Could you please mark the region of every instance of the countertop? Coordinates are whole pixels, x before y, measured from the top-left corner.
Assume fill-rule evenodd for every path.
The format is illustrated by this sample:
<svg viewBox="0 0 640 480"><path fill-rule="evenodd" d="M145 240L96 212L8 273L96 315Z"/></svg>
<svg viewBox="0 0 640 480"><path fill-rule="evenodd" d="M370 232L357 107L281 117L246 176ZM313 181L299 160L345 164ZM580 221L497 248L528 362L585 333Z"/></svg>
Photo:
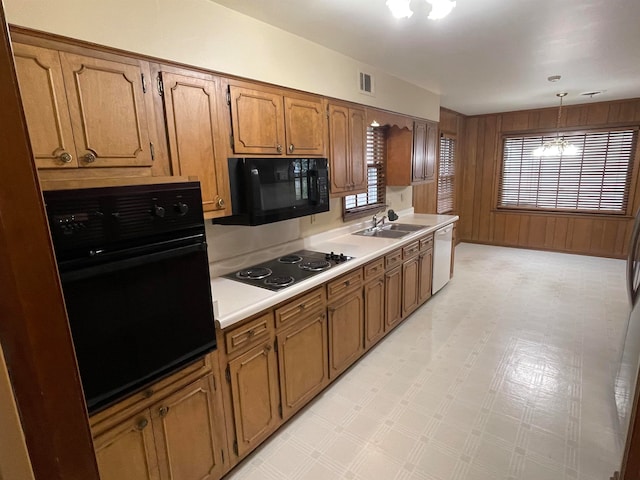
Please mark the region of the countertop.
<svg viewBox="0 0 640 480"><path fill-rule="evenodd" d="M245 284L221 277L212 278L211 285L213 298L217 305L215 316L216 324L222 329L294 297L381 256L428 233L436 230L459 219L456 215L411 214L402 216L398 223L425 225L425 228L409 234L399 239L394 239L353 235L351 233L367 227L370 221L343 227L306 238L304 242L304 248L324 252L335 252L354 257L354 259L336 266L277 292Z"/></svg>

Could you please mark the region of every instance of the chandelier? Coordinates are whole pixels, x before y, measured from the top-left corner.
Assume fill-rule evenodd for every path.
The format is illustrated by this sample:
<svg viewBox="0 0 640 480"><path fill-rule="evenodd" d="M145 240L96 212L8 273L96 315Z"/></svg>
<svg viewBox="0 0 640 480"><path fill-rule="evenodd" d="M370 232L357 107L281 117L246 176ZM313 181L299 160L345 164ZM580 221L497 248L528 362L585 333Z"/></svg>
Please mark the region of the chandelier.
<svg viewBox="0 0 640 480"><path fill-rule="evenodd" d="M443 18L449 14L456 5L456 1L448 0L426 0L427 3L431 4L432 8L428 18L434 20ZM410 7L411 0L387 0L386 3L394 17L399 18L409 18L414 14Z"/></svg>
<svg viewBox="0 0 640 480"><path fill-rule="evenodd" d="M579 151L577 147L561 137L559 131L561 115L562 111L563 99L567 94L566 92L562 92L555 95L560 98L560 102L557 119L556 130L556 136L553 140L546 142L541 146L537 148L533 151L533 156L542 157L554 157L566 155L571 156L578 155Z"/></svg>

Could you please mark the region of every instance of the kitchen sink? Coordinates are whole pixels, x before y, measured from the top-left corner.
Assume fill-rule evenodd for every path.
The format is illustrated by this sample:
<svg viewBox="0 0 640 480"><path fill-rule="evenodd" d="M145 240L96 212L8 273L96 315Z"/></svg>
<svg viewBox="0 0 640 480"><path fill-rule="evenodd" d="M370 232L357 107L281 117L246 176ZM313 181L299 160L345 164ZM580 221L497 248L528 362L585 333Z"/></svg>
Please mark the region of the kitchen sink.
<svg viewBox="0 0 640 480"><path fill-rule="evenodd" d="M383 230L400 231L408 232L412 232L417 231L429 227L429 225L419 225L409 224L393 223L389 223L383 225L379 227Z"/></svg>
<svg viewBox="0 0 640 480"><path fill-rule="evenodd" d="M411 233L429 227L427 225L399 224L389 223L376 227L372 227L353 233L353 235L388 238L401 238Z"/></svg>

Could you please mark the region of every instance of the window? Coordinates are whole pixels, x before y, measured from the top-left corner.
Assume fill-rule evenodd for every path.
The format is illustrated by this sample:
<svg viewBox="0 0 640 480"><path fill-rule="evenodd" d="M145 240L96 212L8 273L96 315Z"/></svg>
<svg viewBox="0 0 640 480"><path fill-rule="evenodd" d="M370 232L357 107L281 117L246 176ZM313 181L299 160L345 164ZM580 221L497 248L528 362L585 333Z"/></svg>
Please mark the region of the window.
<svg viewBox="0 0 640 480"><path fill-rule="evenodd" d="M385 192L386 188L384 166L386 155L386 127L367 127L366 144L367 179L368 185L367 192L344 197L344 216L345 218L363 215L372 210L380 210L385 207Z"/></svg>
<svg viewBox="0 0 640 480"><path fill-rule="evenodd" d="M498 208L535 209L592 213L626 213L628 196L637 134L637 128L605 131L576 132L564 134L565 139L578 147L580 154L572 156L536 157L532 152L545 142L552 140L555 136L544 136L536 135L504 138L502 173L499 184Z"/></svg>
<svg viewBox="0 0 640 480"><path fill-rule="evenodd" d="M451 213L454 209L455 183L455 160L456 140L454 137L443 134L440 138L438 177L437 206L437 214Z"/></svg>

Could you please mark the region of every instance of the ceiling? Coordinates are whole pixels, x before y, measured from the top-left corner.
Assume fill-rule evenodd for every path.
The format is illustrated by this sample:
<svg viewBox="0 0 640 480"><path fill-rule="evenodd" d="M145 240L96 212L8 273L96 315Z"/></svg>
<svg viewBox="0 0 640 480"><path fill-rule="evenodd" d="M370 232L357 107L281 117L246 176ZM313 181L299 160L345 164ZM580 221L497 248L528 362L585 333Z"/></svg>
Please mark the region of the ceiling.
<svg viewBox="0 0 640 480"><path fill-rule="evenodd" d="M427 20L430 7L424 0L411 0L414 15L409 19L394 19L382 0L215 0L215 2L335 50L441 95L441 106L469 115L552 106L559 104L555 93L567 91L566 104L640 97L640 0L457 0L457 6L449 16L439 21ZM595 90L606 91L592 98L580 94ZM556 83L547 82L547 77L558 74L563 78Z"/></svg>

